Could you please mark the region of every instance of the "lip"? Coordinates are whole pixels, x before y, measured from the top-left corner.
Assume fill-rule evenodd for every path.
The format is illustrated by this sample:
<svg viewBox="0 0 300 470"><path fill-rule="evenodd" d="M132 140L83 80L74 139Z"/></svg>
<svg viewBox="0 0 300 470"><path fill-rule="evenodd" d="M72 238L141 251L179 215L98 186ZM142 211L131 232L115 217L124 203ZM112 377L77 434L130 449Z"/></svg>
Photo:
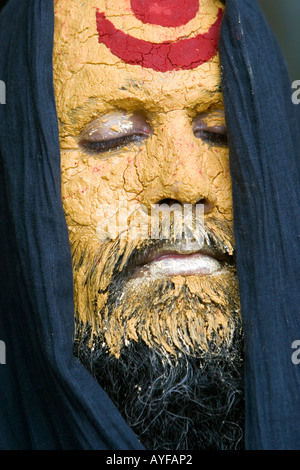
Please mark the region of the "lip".
<svg viewBox="0 0 300 470"><path fill-rule="evenodd" d="M193 275L197 275L201 276L214 274L224 269L226 261L232 265L232 257L227 253L222 253L209 246L204 246L200 249L190 244L186 244L175 248L167 245L158 249L150 249L139 258L133 277L140 278L145 276L158 278L162 277L180 275L184 276Z"/></svg>

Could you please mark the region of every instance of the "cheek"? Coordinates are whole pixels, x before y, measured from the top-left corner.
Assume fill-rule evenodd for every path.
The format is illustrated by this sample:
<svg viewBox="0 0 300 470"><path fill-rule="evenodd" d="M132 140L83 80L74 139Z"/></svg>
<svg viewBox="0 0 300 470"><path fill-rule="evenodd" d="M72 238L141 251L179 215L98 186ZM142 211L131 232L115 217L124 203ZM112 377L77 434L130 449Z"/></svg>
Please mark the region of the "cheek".
<svg viewBox="0 0 300 470"><path fill-rule="evenodd" d="M215 210L225 218L231 221L233 217L232 189L229 162L228 149L218 148L207 150L204 155L204 164L205 170L213 190L217 197L217 204Z"/></svg>
<svg viewBox="0 0 300 470"><path fill-rule="evenodd" d="M136 167L134 164L134 155L130 155L113 157L109 160L83 156L80 152L74 151L63 151L61 157L62 193L63 205L67 221L69 226L79 225L92 227L96 230L103 217L103 208L110 208L108 213L115 214L118 210L120 202L126 203L132 200L138 200L138 194L142 191L143 187L139 181Z"/></svg>

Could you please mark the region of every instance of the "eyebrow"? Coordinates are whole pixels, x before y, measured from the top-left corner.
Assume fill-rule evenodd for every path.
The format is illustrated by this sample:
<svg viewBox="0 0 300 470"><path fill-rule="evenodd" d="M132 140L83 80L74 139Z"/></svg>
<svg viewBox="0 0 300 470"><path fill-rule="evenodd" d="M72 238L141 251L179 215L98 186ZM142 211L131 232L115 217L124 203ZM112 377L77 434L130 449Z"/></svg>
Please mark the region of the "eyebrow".
<svg viewBox="0 0 300 470"><path fill-rule="evenodd" d="M112 112L131 112L140 109L151 112L154 106L154 105L151 106L152 95L150 90L142 83L131 81L129 87L126 83L117 88L118 93L116 97L116 91L110 93L103 99L96 96L90 97L81 105L74 108L69 109L66 115L75 132L78 133L93 120L94 120ZM207 89L202 89L203 95L210 97L220 95L222 92L222 88L221 84L217 84L214 89L209 90ZM148 100L142 99L135 95L129 93L132 88L137 90L144 95L148 96ZM196 109L202 107L201 101L195 108ZM128 91L129 95L125 96L124 91ZM155 107L158 106L156 102ZM163 113L163 108L161 110Z"/></svg>
<svg viewBox="0 0 300 470"><path fill-rule="evenodd" d="M103 103L105 106L110 105L116 109L119 108L121 109L120 103L124 103L125 107L128 102L132 103L132 104L144 106L149 101L141 99L136 96L124 96L116 97L114 93L114 95L110 97L109 95L106 97L104 102L97 97L91 97L86 100L82 105L70 109L68 113L73 115L79 112L92 111L101 108ZM203 92L209 95L218 95L222 92L222 88L220 84L216 89L210 90L205 89ZM147 93L145 92L150 98L151 94L149 90L147 90ZM123 88L121 89L125 91L127 89Z"/></svg>

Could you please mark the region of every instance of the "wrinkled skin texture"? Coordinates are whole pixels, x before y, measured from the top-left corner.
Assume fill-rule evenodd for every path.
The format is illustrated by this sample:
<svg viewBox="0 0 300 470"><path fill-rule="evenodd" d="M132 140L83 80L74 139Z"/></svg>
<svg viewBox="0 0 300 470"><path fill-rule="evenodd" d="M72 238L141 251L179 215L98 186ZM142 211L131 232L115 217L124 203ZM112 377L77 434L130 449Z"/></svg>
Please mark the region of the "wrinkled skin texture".
<svg viewBox="0 0 300 470"><path fill-rule="evenodd" d="M232 346L233 338L240 335L238 287L232 256L234 252L232 203L228 151L225 141L215 138L223 135L225 126L218 55L194 69L164 72L125 63L99 42L94 8L79 0L55 0L54 80L61 148L62 194L73 256L76 335L78 342L83 336L88 352L101 349L117 361L129 345L142 342L148 349L154 349L174 364L182 355L196 357L216 356ZM208 275L180 274L165 276L151 275L135 277L138 255L157 243L143 238L140 226L147 223L151 206L165 201L183 204L203 204L207 243L227 258L221 269ZM130 1L99 0L96 5L115 25L137 38L158 43L191 37L198 32L205 32L215 20L222 3L216 0L201 0L198 15L186 24L175 29L142 23L130 10ZM129 239L111 235L109 221L120 214L120 204L127 207L129 215L129 231L135 229L138 236Z"/></svg>

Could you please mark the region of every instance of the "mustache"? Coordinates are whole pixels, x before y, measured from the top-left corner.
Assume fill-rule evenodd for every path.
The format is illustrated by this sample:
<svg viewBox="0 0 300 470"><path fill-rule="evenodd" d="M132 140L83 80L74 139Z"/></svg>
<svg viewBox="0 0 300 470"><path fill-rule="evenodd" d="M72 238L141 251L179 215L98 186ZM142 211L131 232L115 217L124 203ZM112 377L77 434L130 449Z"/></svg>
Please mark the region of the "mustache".
<svg viewBox="0 0 300 470"><path fill-rule="evenodd" d="M152 261L158 256L170 254L187 254L200 252L222 261L232 264L235 264L235 248L233 230L229 223L215 219L212 219L203 224L198 224L194 222L194 226L189 228L188 237L177 238L173 234L169 238L157 239L152 240L148 239L136 240L131 253L126 262L120 264L120 271L127 267L134 267L143 265Z"/></svg>
<svg viewBox="0 0 300 470"><path fill-rule="evenodd" d="M77 238L72 245L73 264L75 272L85 266L85 284L97 281L100 287L99 293L108 290L104 286L109 278L111 282L117 279L118 283L127 279L135 268L153 260L159 255L178 253L184 254L200 252L233 266L235 265L235 246L232 222L211 217L199 225L194 219L188 229L188 237L176 238L173 231L169 238L153 239L147 239L142 235L136 234L135 238L128 240L119 235L115 240L106 241L95 249L91 250L88 237Z"/></svg>
<svg viewBox="0 0 300 470"><path fill-rule="evenodd" d="M183 240L134 240L129 243L123 239L115 240L102 246L93 234L90 228L80 230L73 239L77 247L73 255L73 265L79 271L74 273L76 318L91 326L92 338L102 331L107 345L113 355L118 355L123 344L127 345L127 341L141 337L149 345L162 348L175 356L177 348L186 349L194 355L194 351L204 350L215 337L221 342L230 340L231 336L232 317L239 312L239 308L235 266L224 266L224 276L212 279L203 277L196 286L190 286L189 280L182 277L176 285L169 277L139 284L134 277L138 263L162 248L170 250L178 247L178 243L183 244ZM233 227L230 221L213 220L211 216L202 229L205 236L201 250L207 249L222 256L228 256L234 263ZM211 317L216 319L210 323L206 318L208 303ZM170 324L171 316L175 320Z"/></svg>

